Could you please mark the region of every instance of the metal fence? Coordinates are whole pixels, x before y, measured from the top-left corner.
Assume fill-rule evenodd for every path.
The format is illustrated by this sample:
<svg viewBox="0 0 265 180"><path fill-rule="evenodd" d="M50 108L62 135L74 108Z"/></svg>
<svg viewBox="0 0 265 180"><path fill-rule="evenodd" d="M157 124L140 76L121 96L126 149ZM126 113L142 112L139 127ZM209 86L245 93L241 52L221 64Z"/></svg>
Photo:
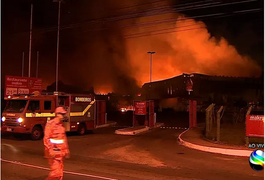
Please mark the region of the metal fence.
<svg viewBox="0 0 265 180"><path fill-rule="evenodd" d="M246 119L246 115L250 113L251 109L251 107L246 107L242 108L225 106L218 106L214 104L211 104L206 110L206 117L205 136L207 139L218 142L224 142L236 144L241 144L245 142L246 141L245 136L245 132L246 128L245 123Z"/></svg>

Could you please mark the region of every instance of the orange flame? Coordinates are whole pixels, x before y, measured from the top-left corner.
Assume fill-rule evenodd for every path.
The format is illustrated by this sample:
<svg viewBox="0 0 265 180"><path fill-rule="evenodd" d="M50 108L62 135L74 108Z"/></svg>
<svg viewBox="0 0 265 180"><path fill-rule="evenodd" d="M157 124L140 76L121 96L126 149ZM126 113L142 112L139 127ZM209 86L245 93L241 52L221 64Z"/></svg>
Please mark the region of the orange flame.
<svg viewBox="0 0 265 180"><path fill-rule="evenodd" d="M95 85L94 92L97 94L107 94L112 92L113 91L111 86L105 85L97 85L96 87Z"/></svg>

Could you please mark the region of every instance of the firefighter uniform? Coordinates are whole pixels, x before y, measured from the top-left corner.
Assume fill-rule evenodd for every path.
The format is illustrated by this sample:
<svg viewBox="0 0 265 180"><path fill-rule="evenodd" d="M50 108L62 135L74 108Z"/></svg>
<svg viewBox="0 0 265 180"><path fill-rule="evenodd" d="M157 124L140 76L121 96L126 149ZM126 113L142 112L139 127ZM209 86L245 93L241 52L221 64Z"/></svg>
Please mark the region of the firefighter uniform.
<svg viewBox="0 0 265 180"><path fill-rule="evenodd" d="M63 163L64 157L69 155L69 151L67 139L65 131L65 129L62 124L60 119L56 116L55 118L47 122L45 129L45 133L43 138L45 149L45 157L48 158L48 161L50 165L50 172L48 177L47 180L58 178L62 180L63 176ZM55 113L65 114L67 112L61 107L60 107L56 109Z"/></svg>

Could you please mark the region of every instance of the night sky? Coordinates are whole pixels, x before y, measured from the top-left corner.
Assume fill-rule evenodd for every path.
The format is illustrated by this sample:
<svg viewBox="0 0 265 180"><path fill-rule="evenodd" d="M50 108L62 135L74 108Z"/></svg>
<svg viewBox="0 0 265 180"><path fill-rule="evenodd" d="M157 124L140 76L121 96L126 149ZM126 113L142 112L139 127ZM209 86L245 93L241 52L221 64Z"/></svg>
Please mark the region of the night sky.
<svg viewBox="0 0 265 180"><path fill-rule="evenodd" d="M146 51L154 51L153 81L178 75L184 72L196 72L217 75L246 76L260 76L263 71L263 43L264 39L263 0L247 2L243 0L237 1L233 0L221 1L200 1L196 4L190 0L172 1L168 0L129 0L125 2L118 0L65 0L61 7L60 51L59 60L59 79L65 83L81 87L85 90L94 85L96 92L108 92L113 91L123 93L131 93L144 83L149 81L149 56ZM21 68L22 52L25 52L25 67L24 76L28 75L29 22L30 18L30 3L34 3L31 77L36 77L36 62L37 50L40 54L39 63L39 77L43 79L43 88L55 81L57 21L58 5L50 0L2 0L2 86L3 88L5 75L21 76ZM189 22L177 20L181 14L196 19ZM229 6L223 4L235 2ZM201 23L196 21L201 19Z"/></svg>

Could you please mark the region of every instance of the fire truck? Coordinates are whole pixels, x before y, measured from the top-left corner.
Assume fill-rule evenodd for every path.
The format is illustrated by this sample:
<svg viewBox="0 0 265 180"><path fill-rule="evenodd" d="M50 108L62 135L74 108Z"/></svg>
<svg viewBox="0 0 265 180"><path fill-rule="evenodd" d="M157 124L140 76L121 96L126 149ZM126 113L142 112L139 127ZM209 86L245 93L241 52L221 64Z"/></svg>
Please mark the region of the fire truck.
<svg viewBox="0 0 265 180"><path fill-rule="evenodd" d="M10 96L4 99L7 100L6 106L2 114L2 124L1 131L5 132L26 134L30 134L32 140L38 140L43 137L44 129L47 122L51 119L55 117L54 112L57 104L65 107L67 111L67 118L63 122L66 132L72 132L76 131L78 134L83 135L88 130L92 130L103 125L107 123L106 102L103 100L96 100L94 95L73 94L59 93L43 93L39 94L22 94Z"/></svg>

